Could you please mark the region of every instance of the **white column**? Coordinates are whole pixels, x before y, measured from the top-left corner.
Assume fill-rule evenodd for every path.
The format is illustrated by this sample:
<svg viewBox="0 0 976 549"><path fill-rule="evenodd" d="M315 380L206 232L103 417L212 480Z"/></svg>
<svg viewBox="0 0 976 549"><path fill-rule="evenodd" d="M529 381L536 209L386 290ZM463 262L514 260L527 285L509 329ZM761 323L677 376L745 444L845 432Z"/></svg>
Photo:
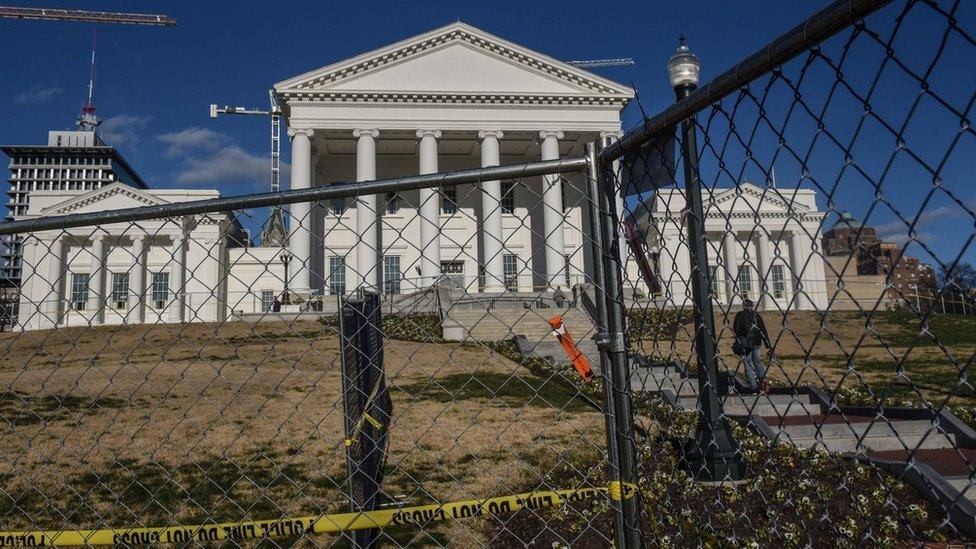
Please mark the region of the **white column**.
<svg viewBox="0 0 976 549"><path fill-rule="evenodd" d="M132 237L132 254L134 259L134 263L130 271L129 292L129 319L136 323L144 323L145 319L145 299L146 295L145 278L145 261L146 235L137 235Z"/></svg>
<svg viewBox="0 0 976 549"><path fill-rule="evenodd" d="M564 285L565 260L564 233L564 215L562 199L562 187L560 175L545 175L542 182L544 227L543 238L545 249L545 279L549 290L553 290L557 286ZM539 136L541 144L541 161L559 159L559 145L558 140L564 138L564 133L560 131L540 131Z"/></svg>
<svg viewBox="0 0 976 549"><path fill-rule="evenodd" d="M801 229L795 229L791 231L790 244L790 269L792 276L795 308L799 310L804 310L812 308L811 303L807 296L800 292L807 290L802 281L806 260L808 253L805 249L806 236Z"/></svg>
<svg viewBox="0 0 976 549"><path fill-rule="evenodd" d="M440 204L438 189L426 188L419 191L421 223L420 229L421 237L420 247L421 251L421 285L425 287L434 283L441 275L440 228L439 222ZM438 146L437 141L442 135L441 130L417 130L416 135L419 140L419 171L420 175L438 173Z"/></svg>
<svg viewBox="0 0 976 549"><path fill-rule="evenodd" d="M185 246L186 236L182 234L173 235L173 246L171 250L172 258L171 285L173 296L173 301L170 307L170 321L176 323L184 322L185 288Z"/></svg>
<svg viewBox="0 0 976 549"><path fill-rule="evenodd" d="M356 207L357 231L359 239L356 246L356 264L354 270L355 287L361 286L365 288L380 288L378 281L381 275L381 269L378 265L378 249L379 245L377 223L376 195L358 196ZM379 132L375 129L357 129L352 132L357 141L357 182L376 180L376 139Z"/></svg>
<svg viewBox="0 0 976 549"><path fill-rule="evenodd" d="M50 287L46 305L41 308L45 313L47 319L41 325L57 326L60 320L61 308L63 297L64 280L63 237L55 237L50 242L46 242L48 251L51 257L49 265L48 280ZM34 264L39 265L39 261Z"/></svg>
<svg viewBox="0 0 976 549"><path fill-rule="evenodd" d="M485 268L485 292L504 292L504 255L501 202L501 182L497 180L481 182L482 206L482 224L481 233L483 253L483 264ZM500 165L500 155L499 140L503 138L503 131L479 131L478 137L481 142L481 167L490 167Z"/></svg>
<svg viewBox="0 0 976 549"><path fill-rule="evenodd" d="M738 246L736 235L734 231L726 231L723 246L724 257L726 297L726 302L731 305L736 297L736 277L739 270L737 259L736 249Z"/></svg>
<svg viewBox="0 0 976 549"><path fill-rule="evenodd" d="M670 303L674 298L671 288L671 282L674 277L675 267L675 257L678 252L678 242L662 234L658 252L658 262L660 273L660 281L662 297Z"/></svg>
<svg viewBox="0 0 976 549"><path fill-rule="evenodd" d="M758 285L759 295L756 305L757 309L769 309L772 302L770 294L771 290L768 286L768 272L770 268L769 253L769 239L767 234L762 227L758 227L758 236L756 244L757 252Z"/></svg>
<svg viewBox="0 0 976 549"><path fill-rule="evenodd" d="M105 235L96 235L92 237L90 275L89 284L91 294L90 299L94 302L93 315L91 319L91 324L101 324L104 322L105 298L104 292L105 284L105 251L104 247Z"/></svg>
<svg viewBox="0 0 976 549"><path fill-rule="evenodd" d="M311 239L311 202L299 202L289 205L290 227L289 246L293 259L289 267L289 290L301 294L308 294L310 287L310 273L312 257ZM288 134L292 141L291 174L290 188L293 190L310 188L312 180L311 140L315 130L308 128L289 128Z"/></svg>

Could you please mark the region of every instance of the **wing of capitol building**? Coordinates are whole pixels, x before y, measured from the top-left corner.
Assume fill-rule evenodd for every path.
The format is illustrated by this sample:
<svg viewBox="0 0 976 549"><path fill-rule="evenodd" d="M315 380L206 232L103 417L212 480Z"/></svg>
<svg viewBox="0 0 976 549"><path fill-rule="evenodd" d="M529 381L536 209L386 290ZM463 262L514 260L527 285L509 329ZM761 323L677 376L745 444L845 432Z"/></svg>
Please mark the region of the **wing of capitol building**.
<svg viewBox="0 0 976 549"><path fill-rule="evenodd" d="M291 151L290 189L552 159L583 154L584 144L622 133L621 114L635 96L631 88L459 22L280 82L273 87L283 110ZM290 291L302 298L294 313L336 306L329 296L347 294L364 283L380 285L386 293L410 295L449 280L454 293L468 296L550 292L589 281L591 262L582 229L588 221L583 203L583 175L492 182L327 203L293 203L289 213ZM106 226L93 238L90 227L34 234L35 238L11 242L7 270L15 269L20 290L18 319L22 329L107 323L216 321L262 314L282 291L281 243L252 243L235 217L211 215L172 222L141 222L137 232L130 225ZM818 248L823 217L814 190L759 187L744 181L732 189L714 189L706 197L708 224L717 236L711 241L712 265L723 266L712 276L714 298L725 304L760 295L759 273L770 273L760 307L822 308L826 305L827 275ZM10 217L18 219L217 198L216 190L155 189L118 170L122 157L90 132L52 132L48 147L7 147L17 207ZM663 295L650 295L643 283L629 283L629 298L661 299L667 305L682 306L690 275L681 190L661 190L643 204L627 206L640 214L631 220L654 253L654 266L664 284ZM105 164L87 163L99 147L106 156ZM627 262L628 280L640 280L635 262ZM791 300L800 283L807 298ZM793 280L790 273L803 271L805 280ZM771 238L757 224L781 237Z"/></svg>

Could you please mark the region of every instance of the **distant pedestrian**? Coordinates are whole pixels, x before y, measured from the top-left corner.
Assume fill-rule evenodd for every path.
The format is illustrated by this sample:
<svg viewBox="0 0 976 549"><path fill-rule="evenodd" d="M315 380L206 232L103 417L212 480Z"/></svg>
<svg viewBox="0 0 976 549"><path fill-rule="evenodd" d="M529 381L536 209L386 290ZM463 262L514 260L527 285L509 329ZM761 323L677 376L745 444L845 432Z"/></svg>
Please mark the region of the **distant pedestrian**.
<svg viewBox="0 0 976 549"><path fill-rule="evenodd" d="M554 291L553 298L555 303L558 308L564 308L565 302L566 302L566 298L562 290L561 291L561 286L557 286L556 290Z"/></svg>
<svg viewBox="0 0 976 549"><path fill-rule="evenodd" d="M767 354L772 354L772 348L767 331L762 318L754 309L754 303L746 298L743 302L743 310L736 314L733 323L733 333L736 338L733 350L742 357L746 372L747 381L751 389L766 393L769 389L760 349L763 344L767 347Z"/></svg>

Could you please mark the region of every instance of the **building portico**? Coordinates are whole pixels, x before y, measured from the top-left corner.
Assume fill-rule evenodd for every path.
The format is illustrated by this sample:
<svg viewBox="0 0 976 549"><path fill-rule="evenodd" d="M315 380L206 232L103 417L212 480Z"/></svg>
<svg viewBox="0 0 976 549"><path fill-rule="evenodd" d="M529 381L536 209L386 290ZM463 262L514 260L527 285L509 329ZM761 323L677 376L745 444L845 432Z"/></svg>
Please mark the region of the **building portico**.
<svg viewBox="0 0 976 549"><path fill-rule="evenodd" d="M292 181L303 186L307 172L314 186L551 159L582 152L583 144L621 130L620 113L634 95L631 89L459 22L279 83L276 87L291 134L311 135L308 144L293 137ZM313 290L340 294L360 286L394 285L403 291L429 286L444 274L471 292L525 291L555 288L583 281L583 245L580 207L581 182L557 175L447 189L430 189L388 197L362 196L353 204L325 204L310 219L311 238L304 238L306 223L296 223L306 212L292 209L292 254L313 273L321 273Z"/></svg>

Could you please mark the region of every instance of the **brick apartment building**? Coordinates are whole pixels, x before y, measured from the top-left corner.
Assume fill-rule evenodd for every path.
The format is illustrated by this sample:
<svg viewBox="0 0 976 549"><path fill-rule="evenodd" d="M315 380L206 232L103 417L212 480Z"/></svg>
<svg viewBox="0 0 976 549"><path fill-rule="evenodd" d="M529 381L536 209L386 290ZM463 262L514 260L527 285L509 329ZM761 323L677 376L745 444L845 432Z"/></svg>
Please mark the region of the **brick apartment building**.
<svg viewBox="0 0 976 549"><path fill-rule="evenodd" d="M835 258L832 264L843 264L837 260L853 254L851 263L856 264L856 277L876 276L889 277L891 286L887 296L891 300L907 299L918 294L923 295L933 295L936 290L936 272L930 265L920 262L917 258L903 254L902 245L884 241L878 237L875 228L864 225L849 212L841 213L840 219L823 235L823 246L828 259ZM845 272L845 278L853 274Z"/></svg>

